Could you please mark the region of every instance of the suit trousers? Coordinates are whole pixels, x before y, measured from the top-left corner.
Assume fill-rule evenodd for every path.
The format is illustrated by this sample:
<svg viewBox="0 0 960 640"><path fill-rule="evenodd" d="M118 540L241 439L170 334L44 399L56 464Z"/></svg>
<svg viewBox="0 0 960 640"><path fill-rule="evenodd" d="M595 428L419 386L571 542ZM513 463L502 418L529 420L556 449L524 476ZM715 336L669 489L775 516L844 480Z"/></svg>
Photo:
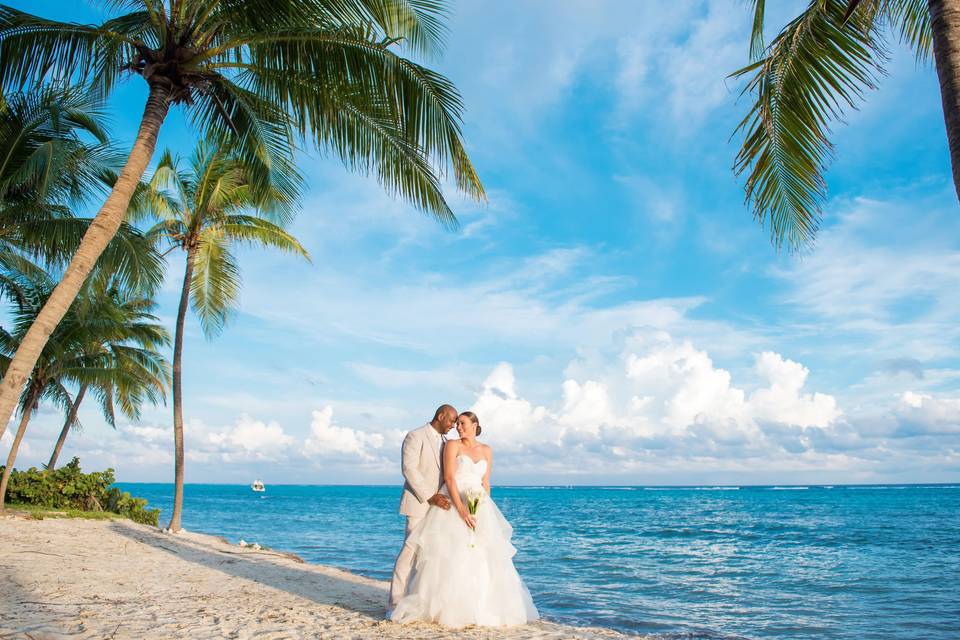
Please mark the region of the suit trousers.
<svg viewBox="0 0 960 640"><path fill-rule="evenodd" d="M394 609L405 594L407 585L413 566L415 555L415 550L409 541L411 533L422 520L424 516L407 516L404 543L399 553L396 561L390 588L389 601L389 610Z"/></svg>

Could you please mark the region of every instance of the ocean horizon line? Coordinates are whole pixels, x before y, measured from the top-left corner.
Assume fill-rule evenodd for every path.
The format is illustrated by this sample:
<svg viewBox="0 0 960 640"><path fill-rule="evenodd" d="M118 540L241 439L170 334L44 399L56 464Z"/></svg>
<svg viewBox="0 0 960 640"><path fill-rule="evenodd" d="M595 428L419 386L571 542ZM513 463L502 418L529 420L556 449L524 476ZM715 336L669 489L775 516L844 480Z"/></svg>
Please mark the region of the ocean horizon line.
<svg viewBox="0 0 960 640"><path fill-rule="evenodd" d="M938 488L960 488L960 480L951 482L881 483L834 483L814 484L810 483L798 484L781 483L771 484L715 484L707 483L682 485L650 484L623 485L613 484L498 484L493 488L516 489L684 489L787 489L800 490L804 489L865 488L917 488L921 487ZM377 488L400 487L402 483L293 483L273 482L265 486L280 487L342 487ZM224 486L249 487L250 483L238 482L188 482L183 486ZM134 485L172 486L174 482L162 482L117 480L115 484Z"/></svg>

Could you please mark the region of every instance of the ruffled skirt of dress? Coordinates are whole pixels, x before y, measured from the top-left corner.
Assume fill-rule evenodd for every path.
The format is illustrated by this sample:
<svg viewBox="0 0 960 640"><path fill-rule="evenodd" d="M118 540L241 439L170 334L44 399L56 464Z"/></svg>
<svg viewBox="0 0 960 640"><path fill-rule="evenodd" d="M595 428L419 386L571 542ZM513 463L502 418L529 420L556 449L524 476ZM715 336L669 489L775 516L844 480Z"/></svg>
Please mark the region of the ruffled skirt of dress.
<svg viewBox="0 0 960 640"><path fill-rule="evenodd" d="M520 625L540 618L528 591L511 561L517 550L511 543L512 528L493 501L486 497L478 508L476 529L471 532L453 507L448 511L432 506L418 528L411 533L410 543L416 548L413 572L406 593L392 613L391 620L399 622L428 621L455 628L471 625L492 626Z"/></svg>

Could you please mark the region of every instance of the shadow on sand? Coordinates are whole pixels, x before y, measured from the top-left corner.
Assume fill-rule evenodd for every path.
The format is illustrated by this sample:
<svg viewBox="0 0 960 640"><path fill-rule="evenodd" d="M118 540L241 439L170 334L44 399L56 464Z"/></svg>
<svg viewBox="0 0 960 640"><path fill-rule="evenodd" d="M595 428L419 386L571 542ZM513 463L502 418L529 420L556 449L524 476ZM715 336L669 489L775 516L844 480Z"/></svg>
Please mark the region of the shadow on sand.
<svg viewBox="0 0 960 640"><path fill-rule="evenodd" d="M281 553L249 551L239 548L235 551L224 550L130 523L116 521L110 524L112 530L125 537L164 551L185 560L270 587L279 589L322 605L335 605L375 620L383 620L387 594L385 588L311 570L308 564L294 565L290 559L277 560Z"/></svg>

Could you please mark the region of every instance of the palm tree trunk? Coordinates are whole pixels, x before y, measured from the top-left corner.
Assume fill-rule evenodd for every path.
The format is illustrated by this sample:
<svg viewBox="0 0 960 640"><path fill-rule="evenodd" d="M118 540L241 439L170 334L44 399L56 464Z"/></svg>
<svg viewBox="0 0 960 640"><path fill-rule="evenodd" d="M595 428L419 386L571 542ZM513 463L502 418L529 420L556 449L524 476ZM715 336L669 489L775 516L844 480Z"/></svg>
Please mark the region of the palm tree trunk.
<svg viewBox="0 0 960 640"><path fill-rule="evenodd" d="M26 428L32 415L34 404L36 400L36 393L32 392L28 396L17 432L10 449L0 484L0 512L5 508L5 496L9 478L13 468L18 450L25 433Z"/></svg>
<svg viewBox="0 0 960 640"><path fill-rule="evenodd" d="M56 463L61 452L67 436L70 429L76 421L78 411L88 386L85 382L80 387L66 419L50 459L47 465L47 471L54 471Z"/></svg>
<svg viewBox="0 0 960 640"><path fill-rule="evenodd" d="M0 385L0 438L15 408L22 389L50 336L75 299L83 283L95 265L97 260L116 233L125 216L130 200L146 169L155 150L158 133L170 106L170 88L158 83L152 83L137 137L126 163L109 196L90 225L63 276L21 342Z"/></svg>
<svg viewBox="0 0 960 640"><path fill-rule="evenodd" d="M172 387L175 449L175 492L173 510L169 527L170 532L178 532L181 528L181 518L183 502L184 480L184 448L182 402L182 354L185 319L189 301L190 291L195 255L195 249L188 246L186 264L176 324L175 333L173 363L173 383Z"/></svg>
<svg viewBox="0 0 960 640"><path fill-rule="evenodd" d="M943 110L947 133L953 179L958 198L960 200L960 0L928 0L933 40L933 49L940 86Z"/></svg>

